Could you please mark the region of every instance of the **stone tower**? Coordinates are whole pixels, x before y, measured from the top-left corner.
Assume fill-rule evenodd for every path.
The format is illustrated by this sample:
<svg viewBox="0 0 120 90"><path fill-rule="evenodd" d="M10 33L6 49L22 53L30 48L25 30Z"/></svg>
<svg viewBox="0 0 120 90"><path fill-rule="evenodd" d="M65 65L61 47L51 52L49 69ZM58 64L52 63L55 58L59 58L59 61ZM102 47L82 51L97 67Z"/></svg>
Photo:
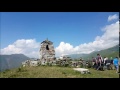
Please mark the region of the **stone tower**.
<svg viewBox="0 0 120 90"><path fill-rule="evenodd" d="M40 51L40 58L41 64L45 64L55 60L55 52L53 44L53 42L52 42L47 39L45 41L41 42Z"/></svg>

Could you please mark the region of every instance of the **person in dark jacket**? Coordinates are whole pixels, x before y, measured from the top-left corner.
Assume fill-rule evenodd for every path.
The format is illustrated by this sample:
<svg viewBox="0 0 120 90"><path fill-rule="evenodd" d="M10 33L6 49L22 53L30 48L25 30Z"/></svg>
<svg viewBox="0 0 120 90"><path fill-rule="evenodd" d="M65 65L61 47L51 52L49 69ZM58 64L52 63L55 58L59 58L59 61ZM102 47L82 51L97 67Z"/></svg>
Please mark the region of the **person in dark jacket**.
<svg viewBox="0 0 120 90"><path fill-rule="evenodd" d="M97 54L97 59L96 57L97 61L97 70L103 70L103 59L101 55L99 54Z"/></svg>

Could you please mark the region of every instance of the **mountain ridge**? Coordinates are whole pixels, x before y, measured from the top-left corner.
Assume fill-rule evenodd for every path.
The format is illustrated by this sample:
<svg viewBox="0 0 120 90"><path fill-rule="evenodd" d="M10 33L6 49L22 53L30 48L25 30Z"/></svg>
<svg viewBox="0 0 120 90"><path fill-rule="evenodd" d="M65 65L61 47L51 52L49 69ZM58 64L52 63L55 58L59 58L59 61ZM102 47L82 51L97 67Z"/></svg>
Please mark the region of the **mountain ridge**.
<svg viewBox="0 0 120 90"><path fill-rule="evenodd" d="M90 54L77 54L65 55L72 58L73 59L80 59L81 57L86 60L91 59L93 58L91 57L96 57L98 53L101 54L102 57L106 57L111 58L109 57L115 58L113 57L119 56L119 45L116 45L114 46L103 50L91 52Z"/></svg>
<svg viewBox="0 0 120 90"><path fill-rule="evenodd" d="M20 66L22 62L28 59L31 59L23 54L12 54L10 55L0 55L0 71L5 71L3 70L9 69L16 68Z"/></svg>

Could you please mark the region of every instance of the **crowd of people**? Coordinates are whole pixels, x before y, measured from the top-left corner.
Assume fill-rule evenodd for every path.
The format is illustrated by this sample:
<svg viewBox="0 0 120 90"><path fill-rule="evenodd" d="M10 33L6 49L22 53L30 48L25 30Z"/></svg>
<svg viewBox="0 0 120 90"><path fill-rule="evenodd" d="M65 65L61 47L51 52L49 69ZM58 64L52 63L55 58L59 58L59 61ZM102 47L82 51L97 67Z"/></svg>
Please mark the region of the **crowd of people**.
<svg viewBox="0 0 120 90"><path fill-rule="evenodd" d="M100 54L97 54L97 57L92 57L92 60L93 68L97 70L104 70L104 68L109 69L110 69L112 65L116 71L116 73L119 73L119 67L120 63L118 57L116 57L112 59L113 58L109 59L106 57L103 58Z"/></svg>

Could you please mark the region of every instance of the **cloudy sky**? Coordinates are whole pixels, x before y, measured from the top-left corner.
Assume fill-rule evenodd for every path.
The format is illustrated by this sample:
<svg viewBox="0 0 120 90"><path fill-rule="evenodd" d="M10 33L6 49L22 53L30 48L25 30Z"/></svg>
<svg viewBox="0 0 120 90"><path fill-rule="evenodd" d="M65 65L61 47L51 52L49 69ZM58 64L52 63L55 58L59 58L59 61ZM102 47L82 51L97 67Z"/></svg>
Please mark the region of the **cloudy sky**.
<svg viewBox="0 0 120 90"><path fill-rule="evenodd" d="M96 51L108 48L116 45L119 44L119 13L117 12L2 12L0 13L1 19L0 25L1 29L1 52L0 54L16 54L21 53L26 55L29 57L39 58L39 55L40 43L47 38L54 43L55 50L56 54L56 58L57 57L62 55L71 54L91 53L92 51Z"/></svg>

